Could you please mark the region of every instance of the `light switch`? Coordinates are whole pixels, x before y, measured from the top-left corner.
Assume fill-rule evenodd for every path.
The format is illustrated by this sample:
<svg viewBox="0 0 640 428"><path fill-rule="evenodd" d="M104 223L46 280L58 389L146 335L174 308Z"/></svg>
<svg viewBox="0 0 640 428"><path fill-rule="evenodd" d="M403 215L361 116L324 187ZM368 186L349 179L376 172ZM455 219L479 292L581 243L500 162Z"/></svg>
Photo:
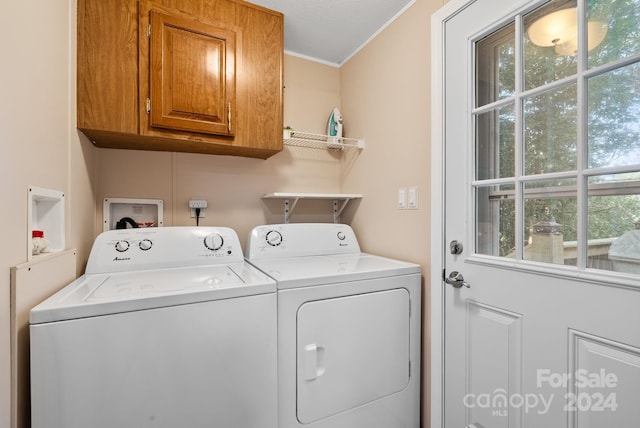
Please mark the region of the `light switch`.
<svg viewBox="0 0 640 428"><path fill-rule="evenodd" d="M407 201L408 209L418 209L418 188L416 187L410 187L409 189L408 187L408 192Z"/></svg>
<svg viewBox="0 0 640 428"><path fill-rule="evenodd" d="M397 208L400 209L406 209L407 207L407 189L405 188L400 188L398 189L398 193Z"/></svg>

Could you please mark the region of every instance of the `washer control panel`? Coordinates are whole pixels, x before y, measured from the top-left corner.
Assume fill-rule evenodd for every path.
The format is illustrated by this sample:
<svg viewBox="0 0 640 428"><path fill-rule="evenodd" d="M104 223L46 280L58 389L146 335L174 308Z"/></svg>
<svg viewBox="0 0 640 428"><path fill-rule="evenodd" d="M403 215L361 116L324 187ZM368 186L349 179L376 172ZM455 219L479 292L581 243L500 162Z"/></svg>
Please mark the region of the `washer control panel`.
<svg viewBox="0 0 640 428"><path fill-rule="evenodd" d="M249 237L246 254L247 260L254 260L262 258L272 258L337 254L360 253L360 248L355 235L351 227L343 224L305 223L265 225L254 228Z"/></svg>
<svg viewBox="0 0 640 428"><path fill-rule="evenodd" d="M97 237L92 248L85 273L119 272L123 271L218 264L240 263L244 260L238 237L233 229L222 227L163 227L159 228L147 228L112 230L104 232Z"/></svg>

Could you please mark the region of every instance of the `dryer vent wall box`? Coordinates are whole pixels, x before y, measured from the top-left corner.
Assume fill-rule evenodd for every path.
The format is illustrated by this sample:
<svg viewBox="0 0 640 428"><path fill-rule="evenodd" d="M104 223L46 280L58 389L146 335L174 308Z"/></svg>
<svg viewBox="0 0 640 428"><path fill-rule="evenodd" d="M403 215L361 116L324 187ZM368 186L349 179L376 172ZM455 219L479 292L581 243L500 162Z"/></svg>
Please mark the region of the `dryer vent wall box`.
<svg viewBox="0 0 640 428"><path fill-rule="evenodd" d="M103 231L118 229L118 222L122 226L127 226L119 228L133 228L134 223L138 227L159 227L163 226L163 200L147 199L107 198L105 198L103 205Z"/></svg>

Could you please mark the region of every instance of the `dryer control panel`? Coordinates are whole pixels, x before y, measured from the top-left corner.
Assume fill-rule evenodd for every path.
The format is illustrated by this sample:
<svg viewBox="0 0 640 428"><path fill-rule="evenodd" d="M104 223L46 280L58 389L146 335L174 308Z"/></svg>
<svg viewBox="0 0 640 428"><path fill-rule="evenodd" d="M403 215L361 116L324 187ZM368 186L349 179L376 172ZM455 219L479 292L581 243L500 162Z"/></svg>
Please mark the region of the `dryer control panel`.
<svg viewBox="0 0 640 428"><path fill-rule="evenodd" d="M291 223L259 226L253 229L248 239L246 255L248 260L272 258L360 253L360 248L354 232L350 226L342 224L308 223Z"/></svg>
<svg viewBox="0 0 640 428"><path fill-rule="evenodd" d="M97 237L91 251L86 270L87 274L189 266L199 266L217 264L241 263L244 259L238 237L234 230L224 227L163 227L159 228L125 229L105 231Z"/></svg>

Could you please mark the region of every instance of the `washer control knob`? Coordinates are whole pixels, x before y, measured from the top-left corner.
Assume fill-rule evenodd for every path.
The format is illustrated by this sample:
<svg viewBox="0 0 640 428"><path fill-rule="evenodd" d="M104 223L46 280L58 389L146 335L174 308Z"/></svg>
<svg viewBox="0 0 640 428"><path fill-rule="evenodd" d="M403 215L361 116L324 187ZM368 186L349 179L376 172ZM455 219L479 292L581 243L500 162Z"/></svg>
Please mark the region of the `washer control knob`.
<svg viewBox="0 0 640 428"><path fill-rule="evenodd" d="M340 231L337 234L337 238L342 241L346 239L346 236L344 232Z"/></svg>
<svg viewBox="0 0 640 428"><path fill-rule="evenodd" d="M128 241L124 240L119 240L115 245L115 247L116 251L120 252L124 252L128 250L130 246L130 244Z"/></svg>
<svg viewBox="0 0 640 428"><path fill-rule="evenodd" d="M152 245L153 245L151 240L147 239L144 239L139 242L139 248L144 251L151 249Z"/></svg>
<svg viewBox="0 0 640 428"><path fill-rule="evenodd" d="M206 248L212 251L216 251L220 249L224 244L224 240L222 236L218 233L211 233L204 238L204 244Z"/></svg>
<svg viewBox="0 0 640 428"><path fill-rule="evenodd" d="M282 244L283 238L281 233L277 231L273 230L272 230L267 233L265 238L268 245L273 246L278 246Z"/></svg>

